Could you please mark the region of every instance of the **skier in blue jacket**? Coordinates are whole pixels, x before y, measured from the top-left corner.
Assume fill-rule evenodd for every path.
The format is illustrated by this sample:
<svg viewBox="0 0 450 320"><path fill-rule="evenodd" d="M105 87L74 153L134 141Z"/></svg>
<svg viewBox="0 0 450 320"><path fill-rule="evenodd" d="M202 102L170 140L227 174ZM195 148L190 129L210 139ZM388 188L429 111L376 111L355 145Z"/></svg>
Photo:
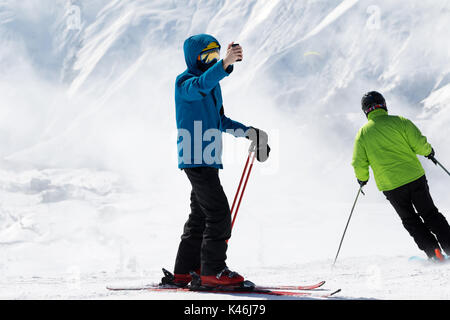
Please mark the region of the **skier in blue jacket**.
<svg viewBox="0 0 450 320"><path fill-rule="evenodd" d="M218 171L223 168L221 159L222 151L222 132L227 132L237 137L247 137L255 148L258 161L265 161L270 151L267 134L263 131L232 120L225 115L222 100L220 81L232 73L234 62L244 59L242 46L229 44L225 58L220 60L220 44L212 35L200 34L189 37L184 43L184 52L187 69L176 78L175 89L176 119L178 131L178 167L185 172L192 186L190 201L191 212L184 228L175 263L174 273L176 285L186 286L192 279L189 273L194 271L200 274L202 285L211 287L229 285L238 285L244 281L243 277L227 268L226 261L227 241L231 235L231 216L228 201L220 182Z"/></svg>

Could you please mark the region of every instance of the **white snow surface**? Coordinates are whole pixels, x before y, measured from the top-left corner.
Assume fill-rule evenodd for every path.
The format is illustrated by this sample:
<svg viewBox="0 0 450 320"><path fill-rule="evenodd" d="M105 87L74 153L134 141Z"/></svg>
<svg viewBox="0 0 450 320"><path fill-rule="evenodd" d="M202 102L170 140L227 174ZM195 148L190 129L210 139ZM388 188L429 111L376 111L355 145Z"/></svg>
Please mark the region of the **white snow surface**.
<svg viewBox="0 0 450 320"><path fill-rule="evenodd" d="M244 61L236 63L234 73L222 82L225 111L230 118L268 131L272 153L268 162L255 164L229 245L227 265L259 285L307 284L326 279L326 289L342 289L338 299L450 299L449 266L409 260L409 256L423 256L372 179L356 206L336 267L331 266L358 187L350 164L355 133L366 120L359 107L363 92L377 90L385 95L390 113L406 116L417 124L433 146L440 161L450 168L450 45L447 28L450 15L448 0L344 1L235 0L111 1L101 0L0 0L0 233L0 299L265 299L269 297L194 293L107 292L106 285L119 284L127 285L159 282L162 267L172 269L183 225L189 212L189 182L177 168L174 93L174 78L185 69L182 47L184 39L195 33L213 33L224 47L233 40L244 47ZM222 183L231 203L244 165L248 143L226 135ZM421 156L436 206L450 219L449 176Z"/></svg>

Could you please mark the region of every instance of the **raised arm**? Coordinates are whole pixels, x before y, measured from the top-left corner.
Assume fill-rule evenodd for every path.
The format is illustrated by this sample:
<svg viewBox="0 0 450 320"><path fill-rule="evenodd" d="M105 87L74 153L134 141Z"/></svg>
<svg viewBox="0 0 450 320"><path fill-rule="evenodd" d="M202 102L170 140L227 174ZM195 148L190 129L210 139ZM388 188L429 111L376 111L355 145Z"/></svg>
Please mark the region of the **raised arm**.
<svg viewBox="0 0 450 320"><path fill-rule="evenodd" d="M221 80L227 76L232 72L232 67L228 67L226 71L223 66L223 60L220 60L214 65L206 71L200 76L191 76L187 74L179 77L176 82L178 92L182 98L189 101L200 100L216 86L219 82Z"/></svg>

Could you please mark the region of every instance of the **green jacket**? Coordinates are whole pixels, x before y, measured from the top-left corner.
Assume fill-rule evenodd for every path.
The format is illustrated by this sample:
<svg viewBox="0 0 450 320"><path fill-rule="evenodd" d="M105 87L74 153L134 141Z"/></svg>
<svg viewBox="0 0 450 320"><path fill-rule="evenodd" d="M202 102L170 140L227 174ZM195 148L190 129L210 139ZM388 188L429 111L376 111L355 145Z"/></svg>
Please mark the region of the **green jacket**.
<svg viewBox="0 0 450 320"><path fill-rule="evenodd" d="M425 172L416 154L425 156L431 153L432 148L420 131L411 121L400 116L392 116L382 109L378 109L369 113L368 117L368 121L359 131L355 140L352 165L358 180L365 181L369 180L369 165L371 166L377 186L380 191L389 191L416 180L425 174Z"/></svg>

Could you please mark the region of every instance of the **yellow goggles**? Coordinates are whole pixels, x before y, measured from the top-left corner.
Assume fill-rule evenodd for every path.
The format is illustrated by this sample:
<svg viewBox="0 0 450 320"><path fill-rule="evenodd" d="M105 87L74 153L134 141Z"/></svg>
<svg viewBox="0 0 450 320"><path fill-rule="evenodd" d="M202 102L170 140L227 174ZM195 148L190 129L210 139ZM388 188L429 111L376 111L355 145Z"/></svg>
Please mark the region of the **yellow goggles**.
<svg viewBox="0 0 450 320"><path fill-rule="evenodd" d="M215 61L218 61L220 56L220 47L217 42L212 42L205 48L204 48L198 58L201 61L205 64L210 64Z"/></svg>
<svg viewBox="0 0 450 320"><path fill-rule="evenodd" d="M215 48L207 51L203 52L199 55L199 61L200 59L203 63L208 64L214 61L214 60L218 61L220 57L220 52L219 48Z"/></svg>

